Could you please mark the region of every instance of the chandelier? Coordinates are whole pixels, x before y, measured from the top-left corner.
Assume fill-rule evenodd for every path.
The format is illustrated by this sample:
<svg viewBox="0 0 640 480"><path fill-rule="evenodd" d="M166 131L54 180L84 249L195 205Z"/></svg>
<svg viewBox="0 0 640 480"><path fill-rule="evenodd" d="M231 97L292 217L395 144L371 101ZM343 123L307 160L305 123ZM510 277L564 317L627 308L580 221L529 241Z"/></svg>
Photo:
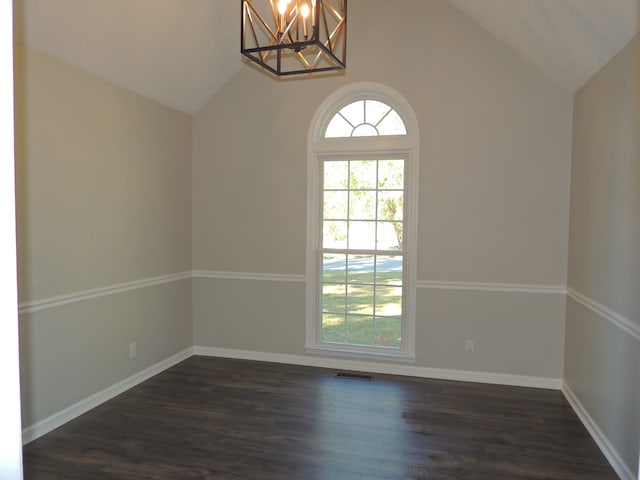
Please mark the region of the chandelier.
<svg viewBox="0 0 640 480"><path fill-rule="evenodd" d="M344 69L346 65L347 0L241 0L242 6L241 35L241 53L257 64L278 76Z"/></svg>

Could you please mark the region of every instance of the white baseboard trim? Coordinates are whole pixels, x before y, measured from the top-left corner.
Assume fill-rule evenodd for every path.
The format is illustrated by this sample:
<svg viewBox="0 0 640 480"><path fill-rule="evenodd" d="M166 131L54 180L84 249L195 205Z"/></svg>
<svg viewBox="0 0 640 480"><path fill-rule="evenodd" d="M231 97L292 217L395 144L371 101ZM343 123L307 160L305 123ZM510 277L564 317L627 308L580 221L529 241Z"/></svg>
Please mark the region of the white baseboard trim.
<svg viewBox="0 0 640 480"><path fill-rule="evenodd" d="M637 477L634 475L629 467L624 461L615 448L610 442L575 394L567 383L563 381L562 388L562 392L569 403L592 437L615 471L620 476L621 480L636 480Z"/></svg>
<svg viewBox="0 0 640 480"><path fill-rule="evenodd" d="M79 416L152 377L186 359L193 356L193 346L186 349L139 372L101 391L96 393L33 425L24 428L22 432L22 437L23 445L28 443L40 437Z"/></svg>
<svg viewBox="0 0 640 480"><path fill-rule="evenodd" d="M366 361L360 361L311 356L293 355L230 349L201 346L193 346L194 355L251 360L325 368L417 377L482 383L529 387L542 388L558 390L562 389L562 380L558 378L538 377L482 372L421 367L402 364L390 364Z"/></svg>

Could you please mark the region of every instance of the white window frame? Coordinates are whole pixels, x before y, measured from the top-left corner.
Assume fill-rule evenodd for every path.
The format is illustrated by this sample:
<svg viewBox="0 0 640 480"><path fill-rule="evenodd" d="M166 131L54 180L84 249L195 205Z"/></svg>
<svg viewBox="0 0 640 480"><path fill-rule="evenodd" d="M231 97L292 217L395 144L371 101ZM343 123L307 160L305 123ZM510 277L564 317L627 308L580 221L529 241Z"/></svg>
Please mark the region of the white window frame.
<svg viewBox="0 0 640 480"><path fill-rule="evenodd" d="M306 310L306 324L305 349L306 353L363 358L372 358L411 362L415 360L416 303L418 204L418 174L420 142L417 118L409 103L399 93L388 87L374 82L359 82L338 89L323 102L313 116L308 133L307 204ZM404 225L403 247L405 251L403 266L403 303L402 344L398 350L377 346L367 346L322 342L320 319L320 275L322 268L319 252L322 242L322 195L320 174L323 159L331 158L353 159L362 158L400 158L405 160ZM377 100L393 108L400 116L405 124L407 135L369 137L323 138L323 133L329 121L341 108L353 102L364 99Z"/></svg>

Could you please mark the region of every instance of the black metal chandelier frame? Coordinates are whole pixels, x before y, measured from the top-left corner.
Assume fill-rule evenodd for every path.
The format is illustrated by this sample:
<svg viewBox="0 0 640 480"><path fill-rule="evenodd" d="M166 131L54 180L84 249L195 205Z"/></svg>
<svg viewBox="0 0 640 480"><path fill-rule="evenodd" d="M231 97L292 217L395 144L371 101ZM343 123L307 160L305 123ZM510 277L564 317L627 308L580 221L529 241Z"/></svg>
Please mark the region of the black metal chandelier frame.
<svg viewBox="0 0 640 480"><path fill-rule="evenodd" d="M241 53L254 62L275 75L280 76L346 69L347 0L241 0L242 13L241 30ZM262 3L262 15L255 4Z"/></svg>

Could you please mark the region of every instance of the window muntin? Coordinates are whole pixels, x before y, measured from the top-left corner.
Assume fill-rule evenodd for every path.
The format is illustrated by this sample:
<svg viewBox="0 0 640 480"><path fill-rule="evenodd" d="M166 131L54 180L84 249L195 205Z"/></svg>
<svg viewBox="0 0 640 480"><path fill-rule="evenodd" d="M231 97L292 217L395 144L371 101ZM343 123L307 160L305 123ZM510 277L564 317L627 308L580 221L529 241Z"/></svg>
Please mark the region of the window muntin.
<svg viewBox="0 0 640 480"><path fill-rule="evenodd" d="M343 107L331 118L324 132L324 138L337 138L371 136L406 135L407 131L404 122L398 113L391 107L384 103L377 100L365 99L355 101Z"/></svg>
<svg viewBox="0 0 640 480"><path fill-rule="evenodd" d="M404 253L403 249L404 211L405 159L327 159L322 162L322 243L320 249L322 260L320 341L353 345L400 348L402 341L403 290Z"/></svg>

